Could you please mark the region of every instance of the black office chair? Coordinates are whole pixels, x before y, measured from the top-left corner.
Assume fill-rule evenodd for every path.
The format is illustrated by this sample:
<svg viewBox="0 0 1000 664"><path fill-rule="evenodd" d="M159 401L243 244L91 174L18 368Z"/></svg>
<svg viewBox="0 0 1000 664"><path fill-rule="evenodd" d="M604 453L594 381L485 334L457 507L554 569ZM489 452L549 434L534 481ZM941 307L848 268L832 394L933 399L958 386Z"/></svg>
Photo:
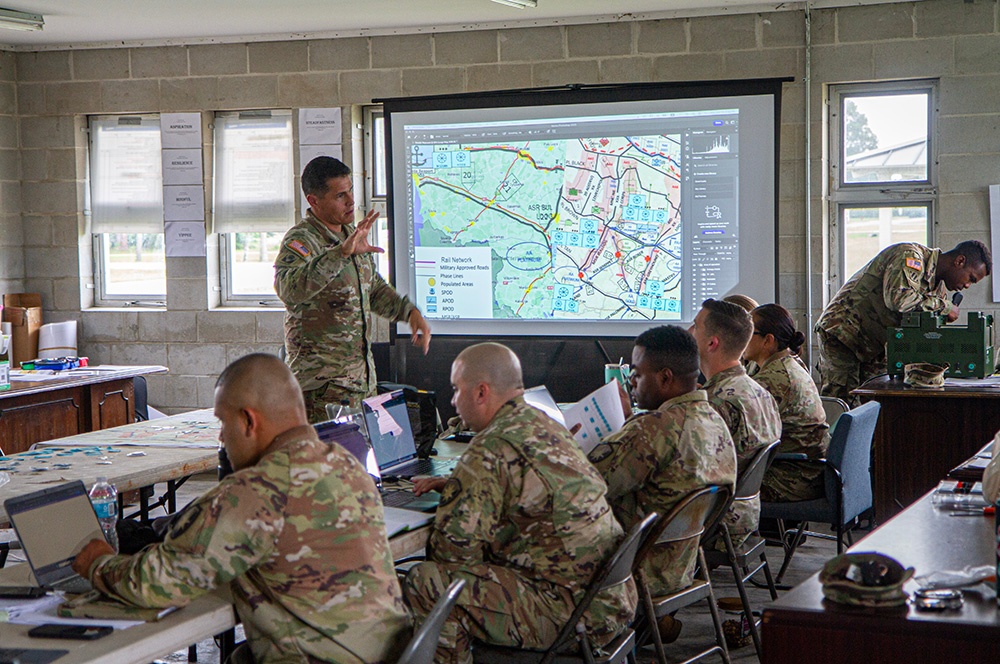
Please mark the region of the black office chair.
<svg viewBox="0 0 1000 664"><path fill-rule="evenodd" d="M547 650L520 649L479 642L473 644L473 662L477 664L544 664L582 661L591 664L619 662L626 658L634 664L635 635L631 629L627 628L609 643L598 650L591 646L583 617L597 594L609 588L626 582L632 575L637 553L657 518L656 513L652 513L633 527L608 559L595 573L569 618L553 643Z"/></svg>
<svg viewBox="0 0 1000 664"><path fill-rule="evenodd" d="M134 390L135 416L135 422L149 421L147 380L144 376L136 376L133 378Z"/></svg>
<svg viewBox="0 0 1000 664"><path fill-rule="evenodd" d="M413 636L396 664L433 664L435 654L442 628L466 584L465 580L457 579L450 584L446 591L438 600L425 620L416 630Z"/></svg>
<svg viewBox="0 0 1000 664"><path fill-rule="evenodd" d="M816 499L805 501L762 503L761 517L778 519L785 553L785 557L775 581L780 583L794 553L807 535L836 541L838 555L852 542L851 529L857 525L861 516L871 511L873 506L870 466L873 436L880 410L880 403L873 401L841 414L831 438L826 458L812 461L802 454L778 455L778 459L805 461L822 465L825 469L825 496ZM836 536L807 530L809 522L828 523L836 530ZM802 521L799 527L785 530L784 520Z"/></svg>
<svg viewBox="0 0 1000 664"><path fill-rule="evenodd" d="M759 619L755 618L745 586L758 572L763 571L772 600L777 599L777 589L767 560L765 540L756 532L752 533L738 549L734 547L728 525L722 519L713 532L707 534L703 541L706 561L710 568L728 564L733 575L758 657L763 662L763 653L759 631ZM759 497L761 484L767 469L775 455L780 441L776 441L768 445L757 449L738 478L733 502L754 500ZM716 550L715 545L720 540L724 541L725 551Z"/></svg>

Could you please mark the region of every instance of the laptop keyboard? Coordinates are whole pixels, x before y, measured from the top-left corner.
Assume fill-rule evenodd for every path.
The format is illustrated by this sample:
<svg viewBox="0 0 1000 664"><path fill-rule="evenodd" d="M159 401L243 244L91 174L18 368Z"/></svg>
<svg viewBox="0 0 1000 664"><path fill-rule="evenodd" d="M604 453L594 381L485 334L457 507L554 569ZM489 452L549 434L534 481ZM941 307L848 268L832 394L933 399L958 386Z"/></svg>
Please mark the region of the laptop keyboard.
<svg viewBox="0 0 1000 664"><path fill-rule="evenodd" d="M55 584L52 587L57 590L73 594L81 594L90 592L95 590L88 580L80 576L73 576Z"/></svg>
<svg viewBox="0 0 1000 664"><path fill-rule="evenodd" d="M449 475L455 466L456 461L437 461L430 459L419 459L410 462L398 467L389 469L385 471L399 477L410 477L418 475Z"/></svg>
<svg viewBox="0 0 1000 664"><path fill-rule="evenodd" d="M417 500L421 500L424 498L416 496L414 493L407 491L390 491L382 494L382 499L384 506L395 507L402 507L411 503Z"/></svg>

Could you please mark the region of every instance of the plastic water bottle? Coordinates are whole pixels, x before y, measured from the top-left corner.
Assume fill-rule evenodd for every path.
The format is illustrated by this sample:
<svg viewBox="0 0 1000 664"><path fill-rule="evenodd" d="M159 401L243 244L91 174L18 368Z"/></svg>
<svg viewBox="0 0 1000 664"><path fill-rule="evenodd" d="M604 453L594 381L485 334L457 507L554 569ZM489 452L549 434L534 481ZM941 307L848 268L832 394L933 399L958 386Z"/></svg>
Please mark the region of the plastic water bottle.
<svg viewBox="0 0 1000 664"><path fill-rule="evenodd" d="M117 553L119 547L116 526L118 516L117 489L107 481L107 477L98 477L96 482L88 493L106 539Z"/></svg>

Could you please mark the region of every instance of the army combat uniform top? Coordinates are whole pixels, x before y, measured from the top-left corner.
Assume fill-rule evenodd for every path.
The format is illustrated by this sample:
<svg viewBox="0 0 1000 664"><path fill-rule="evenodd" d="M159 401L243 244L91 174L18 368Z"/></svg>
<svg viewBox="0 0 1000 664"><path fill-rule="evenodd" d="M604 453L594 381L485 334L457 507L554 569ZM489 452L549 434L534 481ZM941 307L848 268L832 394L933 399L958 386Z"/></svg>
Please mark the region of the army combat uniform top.
<svg viewBox="0 0 1000 664"><path fill-rule="evenodd" d="M372 254L361 254L345 257L336 249L355 229L354 225L345 225L340 235L334 233L313 215L309 209L305 219L287 232L283 239L275 264L275 291L286 307L284 327L287 361L305 393L311 422L321 418L323 404L313 404L308 393L330 386L334 388L325 400L336 403L339 398L349 398L357 408L361 398L374 394L377 380L371 351L372 313L394 321L406 321L414 307L406 297L400 295L378 274Z"/></svg>
<svg viewBox="0 0 1000 664"><path fill-rule="evenodd" d="M703 389L707 392L709 401L725 422L734 441L739 473L743 471L756 449L779 440L781 433L781 420L775 400L763 387L748 376L742 364L717 373L708 380ZM759 521L760 503L758 499L735 502L726 517L735 546L739 546L757 527Z"/></svg>
<svg viewBox="0 0 1000 664"><path fill-rule="evenodd" d="M712 484L735 488L736 458L732 439L725 423L708 402L705 391L695 390L664 402L659 408L630 418L620 430L596 447L588 456L608 483L608 499L621 523L627 529L653 511L665 516L685 495ZM644 571L654 597L687 587L692 582L698 542L659 545L647 560Z"/></svg>
<svg viewBox="0 0 1000 664"><path fill-rule="evenodd" d="M463 662L469 659L471 639L532 648L549 647L595 572L620 543L623 533L605 498L606 485L566 429L517 397L501 407L488 426L474 437L445 485L427 548L427 562L413 568L404 583L404 592L418 619L425 617L452 579L463 578L468 583L446 624L438 648L437 662ZM605 644L630 623L637 601L632 579L598 594L584 619L595 644Z"/></svg>
<svg viewBox="0 0 1000 664"><path fill-rule="evenodd" d="M382 504L371 479L352 455L338 445L320 443L311 427L298 427L281 435L270 445L256 465L233 473L186 508L162 544L153 544L134 556L101 556L89 573L95 588L126 603L146 607L182 606L216 587L228 583L256 663L333 661L352 664L395 661L409 637L410 621L395 574L385 530Z"/></svg>
<svg viewBox="0 0 1000 664"><path fill-rule="evenodd" d="M794 356L786 352L776 354L766 360L754 378L775 398L781 420L781 440L777 452L784 453L806 454L810 460L825 457L829 442L829 430L824 409L816 386L811 377ZM800 461L775 460L765 474L762 487L762 497L765 502L810 500L824 496L823 468L817 464Z"/></svg>
<svg viewBox="0 0 1000 664"><path fill-rule="evenodd" d="M942 251L914 243L902 243L887 247L860 270L842 287L824 311L815 327L820 343L820 366L823 377L823 394L850 400L850 391L872 376L885 372L886 327L900 325L902 313L917 311L944 313L950 310L945 281L935 284L937 266Z"/></svg>

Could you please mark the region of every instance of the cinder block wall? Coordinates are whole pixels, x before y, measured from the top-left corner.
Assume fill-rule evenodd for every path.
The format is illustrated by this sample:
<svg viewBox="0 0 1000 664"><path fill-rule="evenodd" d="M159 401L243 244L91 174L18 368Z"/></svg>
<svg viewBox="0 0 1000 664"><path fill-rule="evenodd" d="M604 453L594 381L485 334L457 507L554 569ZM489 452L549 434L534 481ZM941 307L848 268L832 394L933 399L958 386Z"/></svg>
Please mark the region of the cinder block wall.
<svg viewBox="0 0 1000 664"><path fill-rule="evenodd" d="M801 10L768 13L594 24L282 42L34 52L0 56L0 247L3 257L0 286L42 292L48 321L75 319L81 322L81 352L103 363L165 363L172 373L150 380L150 402L170 413L211 405L214 378L227 362L253 349L276 351L281 339L281 312L213 309L218 261L194 258L168 258L168 311L87 310L90 255L82 214L86 114L176 111L211 111L341 105L346 110L375 98L580 83L670 81L792 76L796 81L785 86L782 109L779 220L779 299L803 322L806 303L805 220L805 15ZM936 242L945 247L968 237L989 241L987 185L1000 182L1000 39L996 1L928 0L918 3L867 6L812 12L811 152L813 232L811 239L813 302L817 314L824 301L830 260L836 249L822 197L825 152L823 127L825 86L830 83L939 77L940 211ZM993 310L991 288L979 285L968 294L966 306ZM11 101L12 59L16 60L16 116ZM6 154L20 147L20 175L15 161ZM206 159L210 159L211 132L206 129ZM10 125L17 119L19 143ZM218 244L209 238L210 255Z"/></svg>

